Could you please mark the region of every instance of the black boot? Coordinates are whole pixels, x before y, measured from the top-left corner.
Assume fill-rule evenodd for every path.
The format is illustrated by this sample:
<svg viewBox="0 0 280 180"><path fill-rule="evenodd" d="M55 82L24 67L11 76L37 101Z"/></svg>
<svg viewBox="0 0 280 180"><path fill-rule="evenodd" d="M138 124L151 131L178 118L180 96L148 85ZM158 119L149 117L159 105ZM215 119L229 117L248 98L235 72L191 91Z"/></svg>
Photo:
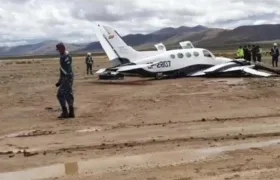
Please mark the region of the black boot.
<svg viewBox="0 0 280 180"><path fill-rule="evenodd" d="M57 118L60 119L64 119L68 118L68 112L66 107L64 107L63 106L62 111L61 115Z"/></svg>
<svg viewBox="0 0 280 180"><path fill-rule="evenodd" d="M71 118L75 118L74 108L75 107L71 106L69 108L69 116L67 117Z"/></svg>

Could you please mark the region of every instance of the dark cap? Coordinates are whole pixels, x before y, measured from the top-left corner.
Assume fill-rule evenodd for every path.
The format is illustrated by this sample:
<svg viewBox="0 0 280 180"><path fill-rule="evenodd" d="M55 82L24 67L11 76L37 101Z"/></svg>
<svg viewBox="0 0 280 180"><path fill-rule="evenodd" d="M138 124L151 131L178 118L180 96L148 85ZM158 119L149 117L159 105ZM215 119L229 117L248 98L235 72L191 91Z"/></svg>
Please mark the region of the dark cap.
<svg viewBox="0 0 280 180"><path fill-rule="evenodd" d="M60 44L59 42L56 46L56 50L63 49L65 50L65 47L63 43L61 42Z"/></svg>

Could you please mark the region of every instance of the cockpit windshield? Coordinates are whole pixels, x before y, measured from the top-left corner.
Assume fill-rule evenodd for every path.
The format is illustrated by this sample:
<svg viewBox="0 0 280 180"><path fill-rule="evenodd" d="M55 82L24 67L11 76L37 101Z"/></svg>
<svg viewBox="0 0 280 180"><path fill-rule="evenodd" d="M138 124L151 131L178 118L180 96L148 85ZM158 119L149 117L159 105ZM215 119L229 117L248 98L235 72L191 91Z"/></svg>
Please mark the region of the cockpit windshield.
<svg viewBox="0 0 280 180"><path fill-rule="evenodd" d="M212 58L212 56L210 52L206 50L203 50L203 53L204 57L208 57Z"/></svg>

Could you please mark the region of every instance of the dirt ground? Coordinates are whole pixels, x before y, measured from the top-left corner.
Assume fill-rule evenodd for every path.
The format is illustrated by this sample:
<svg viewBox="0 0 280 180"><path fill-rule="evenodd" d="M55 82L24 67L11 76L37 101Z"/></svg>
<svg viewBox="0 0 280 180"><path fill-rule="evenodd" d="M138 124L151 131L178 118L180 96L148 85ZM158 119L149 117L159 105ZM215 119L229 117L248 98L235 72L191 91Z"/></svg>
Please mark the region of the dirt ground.
<svg viewBox="0 0 280 180"><path fill-rule="evenodd" d="M58 79L58 61L54 59L29 61L5 61L0 64L0 176L1 180L19 179L24 180L34 179L83 180L103 179L126 180L196 180L280 179L280 105L280 87L279 78L252 78L220 79L190 78L157 81L146 79L128 78L123 82L98 82L95 76L86 76L83 58L74 58L75 83L74 81L76 115L76 119L63 121L55 118L60 114L59 105L57 101L55 84ZM96 57L96 65L94 69L109 66L106 57Z"/></svg>

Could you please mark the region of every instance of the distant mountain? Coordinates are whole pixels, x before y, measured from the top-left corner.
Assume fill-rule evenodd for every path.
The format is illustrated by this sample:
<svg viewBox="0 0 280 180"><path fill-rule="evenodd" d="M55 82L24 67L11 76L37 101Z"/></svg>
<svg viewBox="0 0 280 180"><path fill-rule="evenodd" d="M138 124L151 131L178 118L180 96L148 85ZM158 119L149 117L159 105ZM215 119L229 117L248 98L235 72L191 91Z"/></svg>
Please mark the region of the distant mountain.
<svg viewBox="0 0 280 180"><path fill-rule="evenodd" d="M192 33L205 31L205 30L209 29L209 28L202 26L198 25L200 26L190 27L182 26L177 28L167 27L151 33L149 34L130 34L122 37L125 42L131 46L149 46L156 43L164 41L172 37L184 34L184 35L188 35ZM101 46L98 42L94 42L87 45L82 51L102 50Z"/></svg>
<svg viewBox="0 0 280 180"><path fill-rule="evenodd" d="M203 45L204 42L208 40L210 40L217 37L221 32L224 32L224 30L222 29L209 28L209 29L199 32L195 32L186 34L184 33L173 36L172 37L167 39L164 41L163 42L166 46L170 46L175 45L179 46L179 43L183 41L190 41L195 45Z"/></svg>
<svg viewBox="0 0 280 180"><path fill-rule="evenodd" d="M35 44L23 45L11 47L0 47L0 56L16 56L35 55L44 55L55 54L57 53L55 47L56 44L60 42L59 41L51 40L47 40L49 41L45 41ZM68 50L71 51L75 51L79 49L81 49L85 47L85 45L75 44L64 44L66 45Z"/></svg>
<svg viewBox="0 0 280 180"><path fill-rule="evenodd" d="M167 35L167 34L171 35L175 35L184 33L188 33L199 32L209 29L208 28L204 26L198 25L199 26L192 27L182 26L177 28L169 27L161 29L157 31L150 33L153 35Z"/></svg>
<svg viewBox="0 0 280 180"><path fill-rule="evenodd" d="M127 44L136 48L153 48L155 44L161 42L170 47L179 47L179 42L183 41L188 40L192 41L195 46L206 47L223 47L223 46L240 44L252 42L269 42L275 40L280 39L280 24L273 25L266 24L262 25L242 26L236 28L232 30L215 28L210 28L200 25L193 27L182 26L177 28L169 27L164 28L157 31L152 32L148 34L130 34L122 37ZM42 55L55 54L55 44L59 42L51 40L35 44L26 45L11 47L0 47L0 56L11 56L34 55ZM88 44L66 44L68 50L75 53L86 52L93 52L102 50L101 46L99 42L93 42Z"/></svg>
<svg viewBox="0 0 280 180"><path fill-rule="evenodd" d="M192 41L195 46L206 47L216 47L231 46L229 45L235 46L238 44L243 44L252 43L256 42L261 44L264 43L271 43L274 41L280 40L280 24L273 25L267 24L263 24L265 25L261 25L241 26L236 28L232 30L215 28L205 28L200 31L184 33L185 32L179 33L171 37L166 39L163 43L168 46L174 47L179 47L179 42L187 40ZM142 45L141 48L146 48L149 46L144 45ZM153 46L151 43L149 47Z"/></svg>
<svg viewBox="0 0 280 180"><path fill-rule="evenodd" d="M273 25L267 24L262 24L264 25L245 26L241 26L236 28L232 30L226 30L222 32L218 36L211 40L216 42L220 44L227 44L244 42L265 41L269 41L273 40L280 39L280 24Z"/></svg>

